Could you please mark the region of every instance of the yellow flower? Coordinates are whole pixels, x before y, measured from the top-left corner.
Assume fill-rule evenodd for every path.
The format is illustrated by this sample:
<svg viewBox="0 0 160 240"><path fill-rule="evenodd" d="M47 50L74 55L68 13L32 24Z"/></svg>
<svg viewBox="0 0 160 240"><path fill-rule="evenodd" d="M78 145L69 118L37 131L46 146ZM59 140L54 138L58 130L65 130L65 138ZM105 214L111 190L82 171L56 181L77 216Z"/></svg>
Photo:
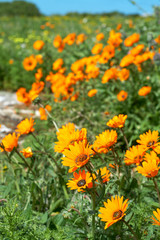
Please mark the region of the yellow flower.
<svg viewBox="0 0 160 240"><path fill-rule="evenodd" d="M20 151L23 155L26 159L27 158L32 157L33 153L31 147L28 147Z"/></svg>
<svg viewBox="0 0 160 240"><path fill-rule="evenodd" d="M99 136L96 136L96 139L93 145L93 147L96 152L102 153L106 153L111 149L109 148L117 142L117 132L113 130L110 131L108 130L105 131L101 133L103 134L99 134Z"/></svg>
<svg viewBox="0 0 160 240"><path fill-rule="evenodd" d="M9 134L2 139L1 147L0 148L1 152L5 151L4 150L8 152L10 152L14 149L12 148L16 148L18 145L18 141L19 135L15 136L17 135L14 133L13 134Z"/></svg>
<svg viewBox="0 0 160 240"><path fill-rule="evenodd" d="M157 159L152 159L148 162L146 162L146 161L142 163L142 167L140 166L137 167L137 171L141 174L149 178L154 177L157 175L160 167L159 168L156 160Z"/></svg>
<svg viewBox="0 0 160 240"><path fill-rule="evenodd" d="M106 229L110 226L118 221L119 221L126 215L125 213L127 209L128 205L128 199L123 202L123 196L120 198L119 196L115 196L115 198L111 197L111 200L107 199L109 200L106 202L104 202L105 207L102 207L99 209L100 213L98 216L102 219L100 220L106 222L104 230L105 229Z"/></svg>
<svg viewBox="0 0 160 240"><path fill-rule="evenodd" d="M145 147L141 145L136 145L138 146L133 146L128 150L127 150L125 154L125 158L124 160L126 165L136 164L138 165L143 161L143 157L145 153Z"/></svg>
<svg viewBox="0 0 160 240"><path fill-rule="evenodd" d="M21 135L24 134L28 134L34 131L35 129L33 128L34 124L35 124L33 119L32 118L28 119L26 117L26 119L20 122L17 126L17 127L16 131L20 133Z"/></svg>
<svg viewBox="0 0 160 240"><path fill-rule="evenodd" d="M127 120L127 115L119 114L121 115L115 116L113 118L108 121L106 125L113 128L123 128L125 123L126 118Z"/></svg>
<svg viewBox="0 0 160 240"><path fill-rule="evenodd" d="M160 209L158 208L157 207L157 212L155 211L153 211L153 213L156 218L156 219L152 216L151 218L154 222L153 221L152 225L159 225L160 227Z"/></svg>
<svg viewBox="0 0 160 240"><path fill-rule="evenodd" d="M62 164L65 166L71 167L70 168L69 172L73 172L74 171L78 168L84 166L89 160L93 153L91 146L85 144L84 140L83 142L82 142L77 143L76 141L74 145L69 145L69 150L67 149L64 150L63 153L65 157L62 158Z"/></svg>
<svg viewBox="0 0 160 240"><path fill-rule="evenodd" d="M145 147L147 148L145 149L149 149L151 148L153 149L159 145L158 141L159 137L158 135L159 135L158 131L153 131L152 133L150 129L149 131L145 133L140 135L140 140L137 140L137 142Z"/></svg>
<svg viewBox="0 0 160 240"><path fill-rule="evenodd" d="M89 172L85 173L85 170L81 171L80 169L79 172L79 173L74 172L74 174L73 172L74 178L72 178L72 179L68 181L67 186L73 190L77 189L78 192L82 191L83 192L85 191L83 190L91 186L92 186L92 178Z"/></svg>

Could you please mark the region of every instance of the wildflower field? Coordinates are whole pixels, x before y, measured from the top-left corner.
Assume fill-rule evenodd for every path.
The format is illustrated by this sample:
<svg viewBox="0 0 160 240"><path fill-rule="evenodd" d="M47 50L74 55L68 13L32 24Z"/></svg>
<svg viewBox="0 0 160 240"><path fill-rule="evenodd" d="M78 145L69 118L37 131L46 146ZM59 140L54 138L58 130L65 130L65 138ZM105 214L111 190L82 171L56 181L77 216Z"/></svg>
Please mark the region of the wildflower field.
<svg viewBox="0 0 160 240"><path fill-rule="evenodd" d="M70 16L37 17L33 18L17 17L13 18L1 17L0 34L0 89L16 92L17 100L27 109L33 107L33 111L16 124L13 131L0 139L0 239L7 240L72 240L76 239L105 240L126 240L130 239L141 240L160 239L160 178L159 174L160 164L160 142L159 138L160 124L160 25L158 16L143 17L111 16L74 15Z"/></svg>

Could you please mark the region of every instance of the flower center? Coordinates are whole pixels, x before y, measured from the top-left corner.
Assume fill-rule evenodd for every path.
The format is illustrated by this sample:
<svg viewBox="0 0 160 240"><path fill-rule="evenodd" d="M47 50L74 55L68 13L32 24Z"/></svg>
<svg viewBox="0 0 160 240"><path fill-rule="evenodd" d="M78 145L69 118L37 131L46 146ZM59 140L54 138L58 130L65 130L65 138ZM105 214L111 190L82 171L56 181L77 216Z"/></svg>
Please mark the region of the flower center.
<svg viewBox="0 0 160 240"><path fill-rule="evenodd" d="M77 156L75 160L76 164L82 163L84 161L89 157L85 154L81 154Z"/></svg>
<svg viewBox="0 0 160 240"><path fill-rule="evenodd" d="M86 183L87 182L83 179L82 178L79 182L78 180L77 186L80 187L84 186Z"/></svg>
<svg viewBox="0 0 160 240"><path fill-rule="evenodd" d="M155 143L155 141L150 141L149 143L148 141L147 147L150 147L154 145Z"/></svg>
<svg viewBox="0 0 160 240"><path fill-rule="evenodd" d="M119 210L113 213L113 220L119 219L122 215L123 214L121 210Z"/></svg>

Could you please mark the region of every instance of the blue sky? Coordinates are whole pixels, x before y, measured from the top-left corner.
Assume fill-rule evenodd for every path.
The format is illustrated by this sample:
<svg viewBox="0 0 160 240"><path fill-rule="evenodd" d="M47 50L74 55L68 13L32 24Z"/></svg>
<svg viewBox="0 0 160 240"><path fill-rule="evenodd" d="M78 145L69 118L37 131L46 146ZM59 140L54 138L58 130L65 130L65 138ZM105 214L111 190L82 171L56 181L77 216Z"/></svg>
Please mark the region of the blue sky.
<svg viewBox="0 0 160 240"><path fill-rule="evenodd" d="M144 13L135 6L128 0L26 0L29 2L35 3L41 12L47 15L56 14L65 14L68 12L77 12L81 13L85 12L94 13L100 13L104 12L119 11L127 14L134 13L138 13L142 14ZM152 6L155 5L159 5L160 7L160 0L135 0L136 3L148 13L151 14L153 11ZM10 2L13 0L0 0L0 2Z"/></svg>

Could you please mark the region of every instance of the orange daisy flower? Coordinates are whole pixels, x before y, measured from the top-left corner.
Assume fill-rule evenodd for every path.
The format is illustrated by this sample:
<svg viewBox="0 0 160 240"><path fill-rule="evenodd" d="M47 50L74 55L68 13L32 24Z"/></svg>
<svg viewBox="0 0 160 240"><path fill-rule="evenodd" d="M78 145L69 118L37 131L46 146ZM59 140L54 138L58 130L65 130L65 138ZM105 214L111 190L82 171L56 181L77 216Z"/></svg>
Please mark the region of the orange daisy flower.
<svg viewBox="0 0 160 240"><path fill-rule="evenodd" d="M32 157L33 153L31 147L28 147L20 151L23 155L25 158L29 158Z"/></svg>
<svg viewBox="0 0 160 240"><path fill-rule="evenodd" d="M120 91L117 95L117 99L120 101L125 101L127 98L128 97L128 93L125 91L124 90Z"/></svg>
<svg viewBox="0 0 160 240"><path fill-rule="evenodd" d="M95 96L97 92L97 89L92 89L88 92L88 96L91 97Z"/></svg>
<svg viewBox="0 0 160 240"><path fill-rule="evenodd" d="M23 64L24 69L28 71L32 71L36 66L37 65L37 61L35 57L32 55L31 56L24 59Z"/></svg>
<svg viewBox="0 0 160 240"><path fill-rule="evenodd" d="M82 142L78 142L80 143L75 142L74 145L69 145L69 150L67 149L64 150L63 153L66 156L62 158L62 163L65 167L66 166L70 167L69 172L73 172L74 171L78 168L84 166L89 160L93 153L91 146L87 145L84 141Z"/></svg>
<svg viewBox="0 0 160 240"><path fill-rule="evenodd" d="M99 33L98 35L97 33L96 40L99 41L100 41L104 39L104 34L103 33Z"/></svg>
<svg viewBox="0 0 160 240"><path fill-rule="evenodd" d="M90 188L90 185L92 185L92 178L89 172L85 173L85 170L81 171L80 169L79 172L79 173L74 172L74 174L73 172L74 178L72 178L72 179L68 181L67 186L72 190L78 189L76 190L79 192L84 192L84 189L89 188Z"/></svg>
<svg viewBox="0 0 160 240"><path fill-rule="evenodd" d="M160 227L160 209L158 208L157 207L157 211L153 211L154 216L151 217L151 218L153 221L152 225L159 225ZM154 218L155 215L156 218Z"/></svg>
<svg viewBox="0 0 160 240"><path fill-rule="evenodd" d="M159 139L159 132L157 131L153 131L152 133L150 129L149 131L145 133L140 135L140 140L137 140L137 142L147 148L146 149L146 150L149 149L153 149L159 145L158 141Z"/></svg>
<svg viewBox="0 0 160 240"><path fill-rule="evenodd" d="M102 43L98 43L94 45L91 51L93 55L94 54L98 54L102 51L103 45Z"/></svg>
<svg viewBox="0 0 160 240"><path fill-rule="evenodd" d="M141 145L136 145L138 146L134 146L130 147L130 149L126 151L125 155L125 159L124 160L126 165L136 164L138 165L143 161L143 157L145 153L145 147Z"/></svg>
<svg viewBox="0 0 160 240"><path fill-rule="evenodd" d="M42 40L38 40L34 42L33 47L35 50L41 50L45 44Z"/></svg>
<svg viewBox="0 0 160 240"><path fill-rule="evenodd" d="M4 150L8 152L10 152L14 149L12 148L16 148L18 145L18 140L19 136L14 133L13 134L9 134L2 139L1 147L0 148L1 152L5 151Z"/></svg>
<svg viewBox="0 0 160 240"><path fill-rule="evenodd" d="M154 151L149 152L151 153L146 153L144 157L144 160L148 162L149 162L153 159L156 160L157 164L160 163L160 159Z"/></svg>
<svg viewBox="0 0 160 240"><path fill-rule="evenodd" d="M99 168L101 169L97 170L97 174L99 175L99 173L102 179L103 183L108 182L110 179L110 175L111 175L108 169L106 168L108 167L102 167L104 168Z"/></svg>
<svg viewBox="0 0 160 240"><path fill-rule="evenodd" d="M93 145L93 149L94 148L96 152L101 153L106 153L111 149L109 148L117 142L117 132L114 130L108 131L110 130L105 130L107 131L101 132L103 133L98 135L100 136L96 136L96 139Z"/></svg>
<svg viewBox="0 0 160 240"><path fill-rule="evenodd" d="M35 124L33 119L32 118L28 119L26 117L26 119L22 121L17 125L17 130L15 130L21 134L21 135L24 134L28 134L34 131L35 129L33 128L34 124Z"/></svg>
<svg viewBox="0 0 160 240"><path fill-rule="evenodd" d="M57 133L58 142L55 142L55 144L56 144L54 148L55 152L60 152L62 153L65 149L69 149L70 144L71 145L74 145L75 141L76 142L84 141L87 142L87 130L84 128L83 128L80 130L75 130L75 125L72 123L68 123L60 129L59 130Z"/></svg>
<svg viewBox="0 0 160 240"><path fill-rule="evenodd" d="M137 171L141 174L149 178L154 177L157 175L160 167L159 168L156 160L157 159L152 159L148 162L144 161L142 164L142 167L140 166L137 167Z"/></svg>
<svg viewBox="0 0 160 240"><path fill-rule="evenodd" d="M121 115L115 116L113 118L108 121L106 125L113 128L123 128L125 123L126 118L127 120L127 115L119 114Z"/></svg>
<svg viewBox="0 0 160 240"><path fill-rule="evenodd" d="M121 82L122 80L122 82L127 80L129 78L130 72L128 69L124 68L122 70L118 72L118 76L120 80Z"/></svg>
<svg viewBox="0 0 160 240"><path fill-rule="evenodd" d="M29 93L27 93L25 88L19 88L16 93L17 99L17 100L26 104L27 106L31 104L31 99Z"/></svg>
<svg viewBox="0 0 160 240"><path fill-rule="evenodd" d="M124 67L128 66L133 63L135 58L133 58L135 57L129 54L125 56L121 59L120 66L120 67Z"/></svg>
<svg viewBox="0 0 160 240"><path fill-rule="evenodd" d="M128 47L132 46L134 43L138 42L140 38L140 34L136 33L133 34L125 39L124 41L124 45Z"/></svg>
<svg viewBox="0 0 160 240"><path fill-rule="evenodd" d="M151 87L149 86L143 86L138 92L138 93L140 96L144 96L148 95L151 91Z"/></svg>
<svg viewBox="0 0 160 240"><path fill-rule="evenodd" d="M116 222L121 220L126 214L125 213L127 209L128 205L128 199L123 202L123 196L120 198L119 196L115 196L115 198L111 197L111 200L107 199L109 200L106 202L104 202L104 206L106 207L102 207L99 209L100 213L98 216L102 219L100 220L106 222L104 230L105 229L106 229Z"/></svg>

